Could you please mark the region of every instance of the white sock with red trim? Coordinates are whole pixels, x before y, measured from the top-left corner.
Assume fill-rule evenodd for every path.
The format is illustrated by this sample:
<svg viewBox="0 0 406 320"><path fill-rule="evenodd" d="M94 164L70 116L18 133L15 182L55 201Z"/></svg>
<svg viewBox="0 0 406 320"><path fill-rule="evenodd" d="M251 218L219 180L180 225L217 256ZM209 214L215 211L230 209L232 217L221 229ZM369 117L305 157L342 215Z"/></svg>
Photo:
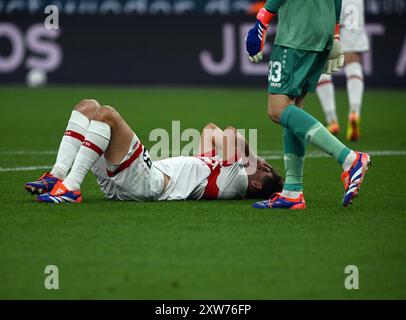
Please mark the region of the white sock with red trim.
<svg viewBox="0 0 406 320"><path fill-rule="evenodd" d="M90 123L85 139L77 154L71 170L70 172L63 182L63 183L68 190L79 190L82 183L87 173L106 150L109 144L111 135L110 126L103 122L92 120Z"/></svg>
<svg viewBox="0 0 406 320"><path fill-rule="evenodd" d="M349 170L356 159L357 158L357 154L353 151L351 151L347 156L345 159L344 163L342 164L343 170L343 171L347 171Z"/></svg>
<svg viewBox="0 0 406 320"><path fill-rule="evenodd" d="M347 80L347 89L350 108L350 113L354 112L359 116L361 112L361 108L363 96L364 88L363 73L363 69L361 64L357 62L347 64L344 68Z"/></svg>
<svg viewBox="0 0 406 320"><path fill-rule="evenodd" d="M86 116L79 112L75 110L73 110L70 118L65 132L60 144L57 156L56 161L51 172L51 174L60 179L64 179L69 171L80 147L81 146L87 132L88 126L89 128L90 120Z"/></svg>
<svg viewBox="0 0 406 320"><path fill-rule="evenodd" d="M303 191L294 191L284 190L281 192L281 196L286 197L284 198L296 199L302 195L303 193Z"/></svg>
<svg viewBox="0 0 406 320"><path fill-rule="evenodd" d="M328 124L332 122L337 122L338 120L336 111L335 92L334 86L331 75L326 75L322 74L320 78L317 87L316 92L319 98L323 111L324 111L326 120Z"/></svg>

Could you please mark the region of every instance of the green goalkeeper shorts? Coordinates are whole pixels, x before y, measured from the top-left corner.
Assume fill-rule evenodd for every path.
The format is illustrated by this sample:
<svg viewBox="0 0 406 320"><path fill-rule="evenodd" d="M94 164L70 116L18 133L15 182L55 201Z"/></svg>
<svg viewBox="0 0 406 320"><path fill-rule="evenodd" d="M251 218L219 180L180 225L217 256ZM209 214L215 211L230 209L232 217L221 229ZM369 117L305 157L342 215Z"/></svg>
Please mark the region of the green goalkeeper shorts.
<svg viewBox="0 0 406 320"><path fill-rule="evenodd" d="M274 45L270 57L268 77L268 92L272 94L281 94L296 97L306 92L314 92L317 86L318 81L324 69L329 53L329 49L322 52L308 51L297 49L276 45Z"/></svg>

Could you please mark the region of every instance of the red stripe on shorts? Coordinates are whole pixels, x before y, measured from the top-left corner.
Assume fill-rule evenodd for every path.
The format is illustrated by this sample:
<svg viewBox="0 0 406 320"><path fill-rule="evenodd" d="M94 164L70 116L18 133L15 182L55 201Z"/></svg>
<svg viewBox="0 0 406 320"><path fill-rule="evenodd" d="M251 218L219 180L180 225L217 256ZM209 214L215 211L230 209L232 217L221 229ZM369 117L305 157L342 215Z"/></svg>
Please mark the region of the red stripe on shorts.
<svg viewBox="0 0 406 320"><path fill-rule="evenodd" d="M137 143L134 147L139 146L136 150L131 156L128 160L124 161L117 169L112 172L113 171L106 170L109 177L115 176L116 175L120 172L124 170L130 166L140 155L143 149L143 145L138 142Z"/></svg>
<svg viewBox="0 0 406 320"><path fill-rule="evenodd" d="M87 140L84 140L82 145L89 148L90 149L94 151L100 155L101 156L104 152L103 150L98 147L98 146L91 142Z"/></svg>
<svg viewBox="0 0 406 320"><path fill-rule="evenodd" d="M66 130L64 134L65 136L69 136L76 139L81 141L82 143L85 139L85 137L79 133L71 130Z"/></svg>

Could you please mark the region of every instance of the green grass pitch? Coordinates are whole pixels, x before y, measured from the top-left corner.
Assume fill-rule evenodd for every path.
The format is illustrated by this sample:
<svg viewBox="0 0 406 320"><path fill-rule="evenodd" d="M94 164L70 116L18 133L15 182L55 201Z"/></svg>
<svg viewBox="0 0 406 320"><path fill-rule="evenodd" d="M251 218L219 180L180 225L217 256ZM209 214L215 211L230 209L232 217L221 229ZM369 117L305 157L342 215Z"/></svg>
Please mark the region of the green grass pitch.
<svg viewBox="0 0 406 320"><path fill-rule="evenodd" d="M357 144L350 144L351 148L374 151L400 151L399 155L389 154L372 156L373 164L358 198L347 210L341 207L342 185L339 179L340 167L330 158L316 157L307 159L305 166L305 193L308 209L300 214L283 211L256 211L250 207L252 201L139 203L131 202L108 202L98 189L93 176L89 174L83 186L84 202L80 205L46 205L36 203L23 189L24 182L37 178L44 170L16 171L12 168L52 165L55 154L34 154L39 151L56 151L72 106L82 98L97 98L100 102L116 107L147 146L153 145L148 140L149 132L155 128L171 128L171 120L180 120L182 129L201 128L206 122L214 122L222 126L231 124L239 128L258 128L259 150L267 150L269 155L281 153L281 128L270 122L266 114L266 95L263 90L233 89L48 88L32 90L16 87L1 87L0 95L0 298L91 299L269 299L303 298L350 299L406 298L406 179L405 91L367 91L365 95L362 140ZM60 290L44 289L44 268L48 265L58 265ZM356 265L359 270L359 290L346 290L344 268L348 265ZM345 92L340 91L337 95L341 124L345 125L347 102ZM307 102L307 109L322 120L322 114L316 96L310 95ZM283 172L283 160L277 159L271 162Z"/></svg>

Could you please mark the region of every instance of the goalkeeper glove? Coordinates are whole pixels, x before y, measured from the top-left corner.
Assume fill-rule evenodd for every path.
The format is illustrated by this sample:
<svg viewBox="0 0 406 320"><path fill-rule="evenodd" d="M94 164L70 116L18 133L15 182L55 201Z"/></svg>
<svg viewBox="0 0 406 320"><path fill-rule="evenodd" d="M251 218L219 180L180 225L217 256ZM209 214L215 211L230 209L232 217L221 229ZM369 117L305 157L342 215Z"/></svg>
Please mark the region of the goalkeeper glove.
<svg viewBox="0 0 406 320"><path fill-rule="evenodd" d="M344 63L344 53L341 48L339 32L339 25L337 22L335 33L333 45L328 57L323 73L328 75L334 72L338 71L343 67Z"/></svg>
<svg viewBox="0 0 406 320"><path fill-rule="evenodd" d="M257 20L255 26L251 29L249 31L246 37L246 48L249 58L251 62L258 63L262 60L263 56L263 50L266 37L266 31L270 22L275 14L270 12L266 8L261 8L257 15Z"/></svg>

